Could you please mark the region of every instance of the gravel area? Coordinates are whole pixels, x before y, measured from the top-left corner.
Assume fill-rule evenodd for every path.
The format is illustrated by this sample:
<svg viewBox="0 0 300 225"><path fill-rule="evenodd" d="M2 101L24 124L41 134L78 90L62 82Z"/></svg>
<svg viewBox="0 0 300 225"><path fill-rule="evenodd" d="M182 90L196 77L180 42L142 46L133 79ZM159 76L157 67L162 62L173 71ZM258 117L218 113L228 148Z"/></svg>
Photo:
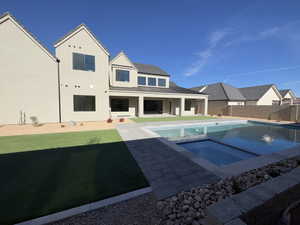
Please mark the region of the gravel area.
<svg viewBox="0 0 300 225"><path fill-rule="evenodd" d="M288 172L300 165L300 159L294 159L284 160L280 162L271 164L264 167L246 172L238 176L225 179L213 184L208 185L205 187L197 188L193 188L189 191L181 192L170 198L158 202L157 205L158 209L162 212L162 219L161 224L166 225L199 225L203 224L206 216L206 212L205 209L209 206L232 195L237 194L248 189L248 188L252 187Z"/></svg>
<svg viewBox="0 0 300 225"><path fill-rule="evenodd" d="M74 216L63 220L48 224L49 225L156 225L160 224L160 216L159 212L156 207L157 201L153 193L148 193L138 197L122 202L96 210Z"/></svg>

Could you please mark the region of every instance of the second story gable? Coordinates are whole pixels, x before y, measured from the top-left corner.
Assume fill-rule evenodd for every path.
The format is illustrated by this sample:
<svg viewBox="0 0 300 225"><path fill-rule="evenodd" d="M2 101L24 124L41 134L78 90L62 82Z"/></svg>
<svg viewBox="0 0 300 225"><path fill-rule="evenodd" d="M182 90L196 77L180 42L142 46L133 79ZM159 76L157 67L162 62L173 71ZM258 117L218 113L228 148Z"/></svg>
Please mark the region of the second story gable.
<svg viewBox="0 0 300 225"><path fill-rule="evenodd" d="M147 64L135 63L131 62L131 61L123 51L111 60L110 65L110 85L117 87L150 87L165 88L169 88L170 79L168 78L170 77L166 72L159 68L159 67Z"/></svg>
<svg viewBox="0 0 300 225"><path fill-rule="evenodd" d="M108 88L109 58L109 53L102 43L96 39L95 35L83 24L81 24L62 38L54 45L57 58L60 60L61 82L65 85L72 86L76 85L85 86L100 86L106 89Z"/></svg>

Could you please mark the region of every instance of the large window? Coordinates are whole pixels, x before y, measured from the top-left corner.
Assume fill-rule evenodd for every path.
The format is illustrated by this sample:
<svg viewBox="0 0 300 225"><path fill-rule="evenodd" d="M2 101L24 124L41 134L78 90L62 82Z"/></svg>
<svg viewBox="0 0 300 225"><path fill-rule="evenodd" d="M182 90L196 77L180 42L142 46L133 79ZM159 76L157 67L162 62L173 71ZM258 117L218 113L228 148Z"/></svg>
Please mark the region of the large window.
<svg viewBox="0 0 300 225"><path fill-rule="evenodd" d="M129 82L129 71L123 70L116 70L116 80L118 81Z"/></svg>
<svg viewBox="0 0 300 225"><path fill-rule="evenodd" d="M86 111L95 111L95 96L78 95L74 95L73 98L73 104L74 110L75 112Z"/></svg>
<svg viewBox="0 0 300 225"><path fill-rule="evenodd" d="M166 85L166 79L159 78L158 81L158 86L163 87L167 86Z"/></svg>
<svg viewBox="0 0 300 225"><path fill-rule="evenodd" d="M185 111L190 111L191 109L191 102L193 102L189 99L185 99Z"/></svg>
<svg viewBox="0 0 300 225"><path fill-rule="evenodd" d="M146 85L146 77L140 76L138 76L138 85Z"/></svg>
<svg viewBox="0 0 300 225"><path fill-rule="evenodd" d="M148 85L151 86L156 86L156 78L154 78L148 77Z"/></svg>
<svg viewBox="0 0 300 225"><path fill-rule="evenodd" d="M122 99L111 99L111 111L114 112L128 112L129 110L129 99L124 99L120 98Z"/></svg>
<svg viewBox="0 0 300 225"><path fill-rule="evenodd" d="M86 55L78 53L73 53L73 69L76 70L93 71L95 71L95 56L90 55Z"/></svg>

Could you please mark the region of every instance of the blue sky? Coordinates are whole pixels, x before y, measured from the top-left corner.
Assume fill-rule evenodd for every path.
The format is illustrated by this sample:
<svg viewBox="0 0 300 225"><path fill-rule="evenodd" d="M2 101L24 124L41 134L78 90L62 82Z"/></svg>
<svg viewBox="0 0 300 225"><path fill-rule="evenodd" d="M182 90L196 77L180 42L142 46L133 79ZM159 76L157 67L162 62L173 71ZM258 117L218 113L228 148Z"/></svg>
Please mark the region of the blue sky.
<svg viewBox="0 0 300 225"><path fill-rule="evenodd" d="M25 1L12 0L1 2L0 13L10 11L27 29L33 33L52 51L54 42L79 24L84 22L90 28L109 50L112 56L116 55L120 50L124 50L132 61L158 65L171 74L174 81L182 86L189 87L216 82L224 82L240 87L270 83L275 83L280 89L291 88L300 97L300 1L293 0L285 1L266 1L260 0L256 1L232 0L223 1L211 0L207 1L191 0L171 1L167 0L161 1L156 0L146 1L117 1L59 1L55 0L47 1Z"/></svg>

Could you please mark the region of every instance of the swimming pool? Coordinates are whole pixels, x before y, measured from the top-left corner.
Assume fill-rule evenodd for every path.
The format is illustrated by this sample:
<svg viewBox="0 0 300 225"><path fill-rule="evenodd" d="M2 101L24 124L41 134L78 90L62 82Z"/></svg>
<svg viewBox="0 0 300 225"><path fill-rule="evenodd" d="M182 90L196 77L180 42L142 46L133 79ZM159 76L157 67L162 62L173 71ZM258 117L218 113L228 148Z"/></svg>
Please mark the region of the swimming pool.
<svg viewBox="0 0 300 225"><path fill-rule="evenodd" d="M151 131L170 140L174 140L183 139L189 137L199 137L203 140L177 144L196 155L206 159L215 164L220 165L229 164L241 160L259 155L264 155L280 151L294 147L300 146L300 129L292 127L249 121L236 121L232 122L213 122L202 124L179 126L175 126L151 128ZM207 140L214 141L214 143L204 142L202 141ZM249 155L236 152L241 150ZM221 162L217 162L220 157ZM233 157L232 152L236 153ZM224 159L222 163L222 157Z"/></svg>

